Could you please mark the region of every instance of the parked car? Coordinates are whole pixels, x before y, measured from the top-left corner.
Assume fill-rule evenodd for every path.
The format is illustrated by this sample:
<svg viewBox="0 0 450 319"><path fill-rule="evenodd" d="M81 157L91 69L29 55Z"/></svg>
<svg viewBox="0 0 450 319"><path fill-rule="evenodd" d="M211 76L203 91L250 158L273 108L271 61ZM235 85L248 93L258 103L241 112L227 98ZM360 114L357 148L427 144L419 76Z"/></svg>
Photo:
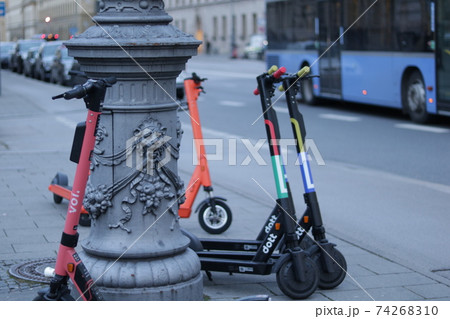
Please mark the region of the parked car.
<svg viewBox="0 0 450 319"><path fill-rule="evenodd" d="M26 58L23 62L23 72L25 76L34 78L36 77L35 66L36 59L39 47L40 46L35 46L37 47L33 47L28 50Z"/></svg>
<svg viewBox="0 0 450 319"><path fill-rule="evenodd" d="M63 45L63 41L52 41L50 42L44 42L40 45L36 59L36 67L35 67L37 78L43 81L50 81L50 73L56 51Z"/></svg>
<svg viewBox="0 0 450 319"><path fill-rule="evenodd" d="M70 80L65 84L69 86L74 86L78 84L84 84L88 79L87 75L82 71L81 72L81 67L77 60L74 60L74 64L73 62L71 69L69 70Z"/></svg>
<svg viewBox="0 0 450 319"><path fill-rule="evenodd" d="M8 68L9 66L10 55L12 54L12 50L14 47L14 43L12 42L0 42L0 52L1 68Z"/></svg>
<svg viewBox="0 0 450 319"><path fill-rule="evenodd" d="M10 58L10 62L9 66L12 71L20 74L23 73L23 63L26 58L27 53L30 48L35 46L39 46L44 41L40 40L20 40L15 43L14 49L13 47L13 52Z"/></svg>
<svg viewBox="0 0 450 319"><path fill-rule="evenodd" d="M264 59L266 48L268 43L265 35L259 34L255 34L250 37L250 39L249 43L245 46L244 51L243 57L245 58L254 59Z"/></svg>
<svg viewBox="0 0 450 319"><path fill-rule="evenodd" d="M60 45L56 50L51 67L50 74L50 82L55 83L62 85L71 85L78 84L77 75L68 73L71 71L79 71L80 68L76 60L72 57L68 55L68 48L64 45Z"/></svg>

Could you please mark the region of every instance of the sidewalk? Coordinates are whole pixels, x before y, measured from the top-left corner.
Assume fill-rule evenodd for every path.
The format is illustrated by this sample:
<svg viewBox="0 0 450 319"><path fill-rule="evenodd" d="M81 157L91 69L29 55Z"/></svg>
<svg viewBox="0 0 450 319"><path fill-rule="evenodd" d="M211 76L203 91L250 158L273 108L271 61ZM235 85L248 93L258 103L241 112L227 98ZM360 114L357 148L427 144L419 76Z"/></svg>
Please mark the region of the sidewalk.
<svg viewBox="0 0 450 319"><path fill-rule="evenodd" d="M72 140L73 132L63 120L56 120L52 110L57 109L44 98L63 88L33 80L2 70L2 95L0 99L0 200L2 204L0 208L0 300L31 300L43 284L15 278L8 273L11 267L25 262L55 257L65 216L67 201L59 205L53 203L52 195L46 188L57 171L66 172L72 182L75 165L68 160L70 146L66 142ZM449 273L447 278L412 269L406 265L393 262L364 248L327 233L328 237L345 256L348 266L348 275L340 286L332 290L317 290L308 300L320 301L421 300L450 300ZM213 273L211 282L204 274L204 300L233 300L251 295L266 294L274 300L290 300L278 288L275 275L265 276L219 273ZM256 201L234 188L223 185L219 181L214 184L216 194L227 198L233 212L233 223L229 230L220 237L246 239L251 239L255 237L272 207L266 203ZM181 226L203 238L208 236L198 225L197 215L193 215L190 219L180 220ZM70 113L76 124L78 116L82 121L84 113L76 108L80 105L75 102L62 112ZM188 181L191 171L180 166L180 174L183 180ZM80 241L87 237L90 228L80 227ZM185 130L183 142L189 141L192 137L189 130ZM28 95L18 94L22 85L27 85ZM252 212L260 212L257 216Z"/></svg>

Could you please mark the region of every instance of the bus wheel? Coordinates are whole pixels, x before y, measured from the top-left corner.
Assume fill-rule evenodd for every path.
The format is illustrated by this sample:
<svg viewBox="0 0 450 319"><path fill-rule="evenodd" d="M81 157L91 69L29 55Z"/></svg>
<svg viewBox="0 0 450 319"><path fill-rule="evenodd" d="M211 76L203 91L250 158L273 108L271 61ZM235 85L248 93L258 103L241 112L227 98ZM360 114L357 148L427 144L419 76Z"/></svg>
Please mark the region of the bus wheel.
<svg viewBox="0 0 450 319"><path fill-rule="evenodd" d="M421 75L419 71L414 71L409 77L406 84L405 93L405 103L406 109L412 121L418 123L427 123L430 119L430 115L426 109L426 92L424 82Z"/></svg>
<svg viewBox="0 0 450 319"><path fill-rule="evenodd" d="M315 105L317 101L316 97L314 96L313 89L313 80L311 79L306 79L301 81L300 89L301 97L302 102L309 105Z"/></svg>

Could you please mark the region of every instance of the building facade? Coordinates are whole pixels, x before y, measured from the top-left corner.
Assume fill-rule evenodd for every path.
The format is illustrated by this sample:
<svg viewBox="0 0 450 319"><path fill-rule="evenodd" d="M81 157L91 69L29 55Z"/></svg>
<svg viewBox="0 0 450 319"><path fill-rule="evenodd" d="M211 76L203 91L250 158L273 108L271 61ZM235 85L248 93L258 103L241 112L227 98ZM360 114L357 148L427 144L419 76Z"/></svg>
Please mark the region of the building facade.
<svg viewBox="0 0 450 319"><path fill-rule="evenodd" d="M198 39L204 42L199 50L206 53L219 54L227 54L240 56L251 35L256 34L265 34L265 0L165 0L165 6L166 10L173 18L174 25L186 33L193 34Z"/></svg>
<svg viewBox="0 0 450 319"><path fill-rule="evenodd" d="M192 34L204 43L199 50L206 53L217 54L227 54L240 56L251 35L256 34L265 34L265 0L164 0L166 12L173 17L173 24L185 33ZM60 39L64 40L68 39L73 35L81 33L93 23L91 17L95 15L98 10L99 0L40 0L8 0L7 5L7 13L4 20L5 25L2 39L9 41L38 37L44 34L58 34Z"/></svg>
<svg viewBox="0 0 450 319"><path fill-rule="evenodd" d="M3 13L3 15L0 14L0 41L6 41L6 19L5 14L4 16L6 9ZM1 0L5 2L5 10L8 6L8 4L9 0Z"/></svg>
<svg viewBox="0 0 450 319"><path fill-rule="evenodd" d="M6 40L13 41L20 39L28 39L41 36L43 34L59 34L60 39L67 39L71 36L82 32L92 24L91 16L97 12L98 4L98 0L79 0L75 1L71 0L10 0L8 4L5 19L5 24L6 32L5 36Z"/></svg>

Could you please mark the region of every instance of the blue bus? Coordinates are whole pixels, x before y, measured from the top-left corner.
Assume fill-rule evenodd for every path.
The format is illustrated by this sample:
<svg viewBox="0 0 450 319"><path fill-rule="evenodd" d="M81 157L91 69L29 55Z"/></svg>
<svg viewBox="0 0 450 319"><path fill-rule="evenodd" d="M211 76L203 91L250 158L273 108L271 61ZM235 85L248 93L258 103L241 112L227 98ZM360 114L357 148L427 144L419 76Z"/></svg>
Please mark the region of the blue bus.
<svg viewBox="0 0 450 319"><path fill-rule="evenodd" d="M321 76L304 82L301 92L301 97L305 103L312 104L319 98L331 98L346 101L391 107L401 109L416 123L427 123L434 114L450 115L450 73L446 73L450 68L450 1L445 0L266 0L267 34L268 44L266 59L268 65L284 65L290 73L306 65L311 67L313 73Z"/></svg>

